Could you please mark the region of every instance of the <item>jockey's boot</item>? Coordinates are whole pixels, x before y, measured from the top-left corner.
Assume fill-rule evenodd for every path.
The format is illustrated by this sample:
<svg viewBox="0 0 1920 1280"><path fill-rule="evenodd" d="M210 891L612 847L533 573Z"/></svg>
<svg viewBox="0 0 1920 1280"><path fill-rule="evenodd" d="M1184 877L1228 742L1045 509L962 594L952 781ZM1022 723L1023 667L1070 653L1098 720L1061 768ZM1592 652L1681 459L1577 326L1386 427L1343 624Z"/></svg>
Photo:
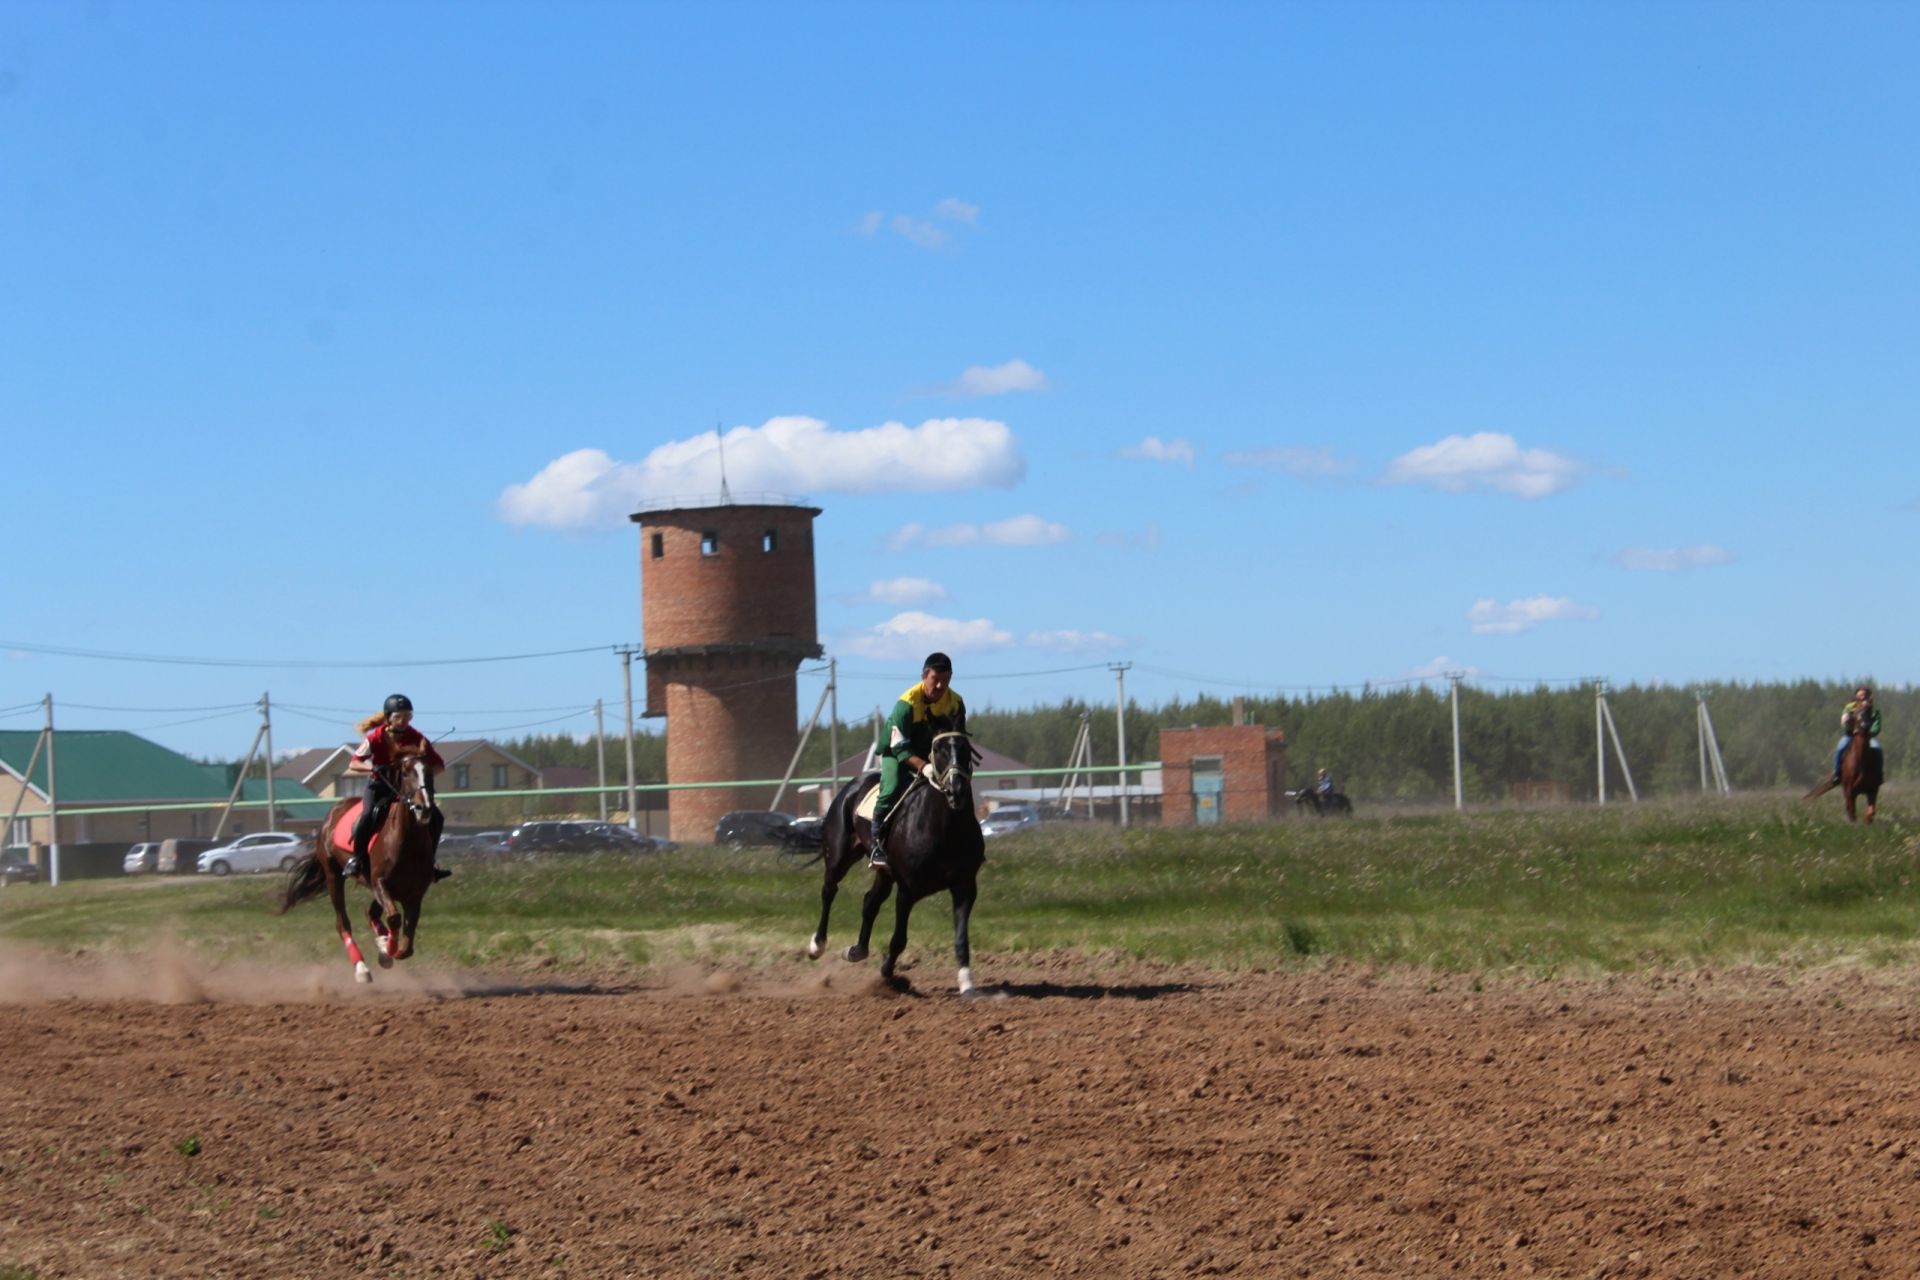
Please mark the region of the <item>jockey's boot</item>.
<svg viewBox="0 0 1920 1280"><path fill-rule="evenodd" d="M432 868L434 882L437 883L454 875L453 871L436 865Z"/></svg>
<svg viewBox="0 0 1920 1280"><path fill-rule="evenodd" d="M882 832L876 827L872 833L868 865L870 869L883 870L889 870Z"/></svg>
<svg viewBox="0 0 1920 1280"><path fill-rule="evenodd" d="M368 846L374 833L369 832L363 842L357 831L351 855L342 872L347 879L355 879L368 873Z"/></svg>

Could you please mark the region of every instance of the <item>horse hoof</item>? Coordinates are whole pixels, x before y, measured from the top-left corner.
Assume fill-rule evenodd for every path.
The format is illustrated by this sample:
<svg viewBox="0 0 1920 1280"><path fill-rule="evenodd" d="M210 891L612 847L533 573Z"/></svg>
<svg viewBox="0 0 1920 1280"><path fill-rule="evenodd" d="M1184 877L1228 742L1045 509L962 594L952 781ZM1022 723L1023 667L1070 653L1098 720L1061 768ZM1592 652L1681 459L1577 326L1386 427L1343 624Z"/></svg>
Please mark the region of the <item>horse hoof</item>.
<svg viewBox="0 0 1920 1280"><path fill-rule="evenodd" d="M363 962L357 962L355 968L355 982L362 984L371 984L373 975Z"/></svg>
<svg viewBox="0 0 1920 1280"><path fill-rule="evenodd" d="M848 961L853 962L863 961L869 954L867 947L855 944L848 947L844 954L844 958Z"/></svg>
<svg viewBox="0 0 1920 1280"><path fill-rule="evenodd" d="M818 959L823 950L820 940L810 939L805 949L808 958L813 959Z"/></svg>
<svg viewBox="0 0 1920 1280"><path fill-rule="evenodd" d="M957 973L957 983L959 992L963 997L975 994L975 987L970 969L962 967Z"/></svg>

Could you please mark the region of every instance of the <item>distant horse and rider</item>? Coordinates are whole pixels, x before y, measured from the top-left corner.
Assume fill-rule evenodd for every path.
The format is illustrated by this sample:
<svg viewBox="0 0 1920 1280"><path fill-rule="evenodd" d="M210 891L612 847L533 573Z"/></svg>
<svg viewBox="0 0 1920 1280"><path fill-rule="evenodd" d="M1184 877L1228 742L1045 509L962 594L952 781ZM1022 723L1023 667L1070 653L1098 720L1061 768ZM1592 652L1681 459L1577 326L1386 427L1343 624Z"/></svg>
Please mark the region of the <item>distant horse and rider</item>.
<svg viewBox="0 0 1920 1280"><path fill-rule="evenodd" d="M1315 784L1296 793L1295 802L1298 810L1320 816L1352 816L1353 808L1350 799L1338 789L1328 770L1322 767L1318 772Z"/></svg>
<svg viewBox="0 0 1920 1280"><path fill-rule="evenodd" d="M977 818L971 782L976 753L966 734L949 730L933 736L930 758L885 819L886 865L877 868L862 901L858 940L843 953L850 962L866 959L877 915L889 896L895 896L894 928L881 961L881 977L893 982L898 958L908 942L908 918L916 902L944 891L951 898L958 988L962 996L974 993L969 936L969 917L977 896L977 874L985 859L983 835ZM872 820L860 812L879 786L878 771L844 784L830 805L824 824L822 906L818 925L806 948L809 956L817 959L824 951L830 914L840 883L850 871L867 860L873 841Z"/></svg>
<svg viewBox="0 0 1920 1280"><path fill-rule="evenodd" d="M1863 685L1856 689L1853 700L1846 705L1841 718L1842 736L1836 748L1831 776L1806 794L1803 800L1812 800L1837 787L1842 789L1848 821L1863 820L1857 812L1857 803L1864 798L1864 822L1871 825L1877 813L1877 797L1884 780L1884 757L1879 738L1882 727L1880 711L1874 706L1871 688Z"/></svg>

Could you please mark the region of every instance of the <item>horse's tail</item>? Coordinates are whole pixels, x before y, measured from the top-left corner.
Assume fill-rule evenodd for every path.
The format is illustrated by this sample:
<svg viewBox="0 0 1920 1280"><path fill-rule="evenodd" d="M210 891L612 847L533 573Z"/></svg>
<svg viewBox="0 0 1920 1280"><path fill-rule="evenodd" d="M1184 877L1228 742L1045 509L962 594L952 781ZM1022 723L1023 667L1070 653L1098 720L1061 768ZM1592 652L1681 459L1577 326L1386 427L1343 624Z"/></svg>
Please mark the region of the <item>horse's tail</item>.
<svg viewBox="0 0 1920 1280"><path fill-rule="evenodd" d="M319 895L327 889L326 873L316 853L311 851L296 862L288 874L282 901L277 913L283 915L302 902Z"/></svg>
<svg viewBox="0 0 1920 1280"><path fill-rule="evenodd" d="M1830 777L1821 781L1818 785L1803 796L1802 801L1810 801L1824 794L1839 785L1835 780Z"/></svg>

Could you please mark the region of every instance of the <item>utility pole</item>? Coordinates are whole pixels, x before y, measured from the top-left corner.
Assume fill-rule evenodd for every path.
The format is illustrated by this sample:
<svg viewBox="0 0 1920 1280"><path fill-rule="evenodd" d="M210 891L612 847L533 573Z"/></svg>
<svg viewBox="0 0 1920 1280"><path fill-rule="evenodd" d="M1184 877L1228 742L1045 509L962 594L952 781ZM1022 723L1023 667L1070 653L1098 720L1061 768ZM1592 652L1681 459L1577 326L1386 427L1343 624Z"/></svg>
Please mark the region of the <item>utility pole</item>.
<svg viewBox="0 0 1920 1280"><path fill-rule="evenodd" d="M1464 673L1456 671L1447 673L1450 684L1451 717L1452 725L1454 793L1456 812L1464 812L1463 770L1459 710L1459 685Z"/></svg>
<svg viewBox="0 0 1920 1280"><path fill-rule="evenodd" d="M265 765L268 832L277 831L277 814L275 799L273 752L271 730L270 692L264 692L259 704L263 717L263 729L265 748Z"/></svg>
<svg viewBox="0 0 1920 1280"><path fill-rule="evenodd" d="M1605 804L1605 774L1604 755L1606 736L1611 736L1617 758L1631 798L1637 804L1638 795L1617 729L1617 725L1611 713L1607 700L1604 680L1596 680L1597 749L1599 753L1600 803Z"/></svg>
<svg viewBox="0 0 1920 1280"><path fill-rule="evenodd" d="M830 773L830 784L829 801L838 794L839 786L838 765L839 755L838 740L837 681L837 659L829 659L829 666L830 722L829 729Z"/></svg>
<svg viewBox="0 0 1920 1280"><path fill-rule="evenodd" d="M596 699L595 707L596 729L597 783L599 789L597 793L599 820L605 822L608 816L608 799L606 791L606 755L605 751L603 699Z"/></svg>
<svg viewBox="0 0 1920 1280"><path fill-rule="evenodd" d="M50 883L56 887L60 882L61 860L61 849L57 824L57 791L55 775L55 740L53 695L49 692L45 697L45 728L47 743L47 764L50 870Z"/></svg>
<svg viewBox="0 0 1920 1280"><path fill-rule="evenodd" d="M626 766L626 800L629 829L638 831L637 797L635 773L633 699L631 673L631 661L635 651L632 647L623 646L618 649L622 663L625 710Z"/></svg>
<svg viewBox="0 0 1920 1280"><path fill-rule="evenodd" d="M1696 690L1696 698L1702 792L1715 788L1723 795L1730 795L1731 788L1708 709L1704 690ZM1712 783L1709 782L1709 769L1711 765Z"/></svg>
<svg viewBox="0 0 1920 1280"><path fill-rule="evenodd" d="M1116 674L1117 690L1117 757L1119 789L1119 823L1123 829L1129 826L1130 817L1126 767L1127 753L1125 722L1125 707L1124 674L1132 666L1130 662L1108 664Z"/></svg>
<svg viewBox="0 0 1920 1280"><path fill-rule="evenodd" d="M1605 707L1605 681L1596 677L1594 683L1595 699L1596 753L1598 796L1598 803L1603 807L1607 801L1606 782L1604 721Z"/></svg>

